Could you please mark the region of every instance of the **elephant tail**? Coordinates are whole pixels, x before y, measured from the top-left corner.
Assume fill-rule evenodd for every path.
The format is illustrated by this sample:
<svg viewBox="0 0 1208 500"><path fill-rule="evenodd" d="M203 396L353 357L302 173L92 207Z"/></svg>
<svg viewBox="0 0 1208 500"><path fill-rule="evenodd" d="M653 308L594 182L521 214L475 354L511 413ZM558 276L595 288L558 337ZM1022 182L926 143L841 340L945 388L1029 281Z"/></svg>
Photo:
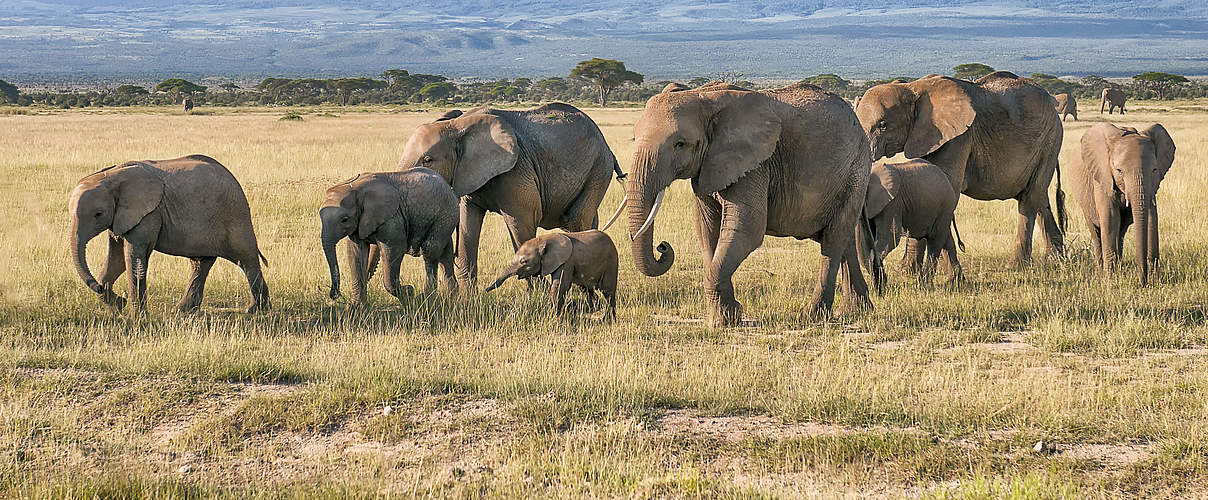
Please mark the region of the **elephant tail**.
<svg viewBox="0 0 1208 500"><path fill-rule="evenodd" d="M1067 226L1067 215L1065 207L1065 195L1062 189L1061 185L1060 164L1058 163L1055 168L1056 186L1056 194L1055 199L1059 231L1063 236L1066 232Z"/></svg>
<svg viewBox="0 0 1208 500"><path fill-rule="evenodd" d="M613 171L615 172L617 181L620 182L624 180L628 175L621 170L617 161L614 156L613 165Z"/></svg>
<svg viewBox="0 0 1208 500"><path fill-rule="evenodd" d="M966 253L966 248L960 236L959 231L955 219L952 220L952 226L958 248L962 253Z"/></svg>
<svg viewBox="0 0 1208 500"><path fill-rule="evenodd" d="M259 258L263 264L264 267L269 267L269 262L262 252L257 249L257 253Z"/></svg>

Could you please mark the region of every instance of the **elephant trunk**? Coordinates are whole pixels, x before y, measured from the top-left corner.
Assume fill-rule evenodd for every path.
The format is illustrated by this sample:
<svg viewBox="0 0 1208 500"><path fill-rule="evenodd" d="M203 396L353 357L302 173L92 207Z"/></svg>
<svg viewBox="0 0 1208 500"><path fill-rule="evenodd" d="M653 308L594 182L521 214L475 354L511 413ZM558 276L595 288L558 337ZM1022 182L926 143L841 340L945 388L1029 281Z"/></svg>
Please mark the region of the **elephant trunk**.
<svg viewBox="0 0 1208 500"><path fill-rule="evenodd" d="M1134 236L1136 248L1137 260L1141 286L1146 286L1148 282L1149 249L1148 244L1150 236L1149 209L1150 200L1146 196L1145 185L1142 181L1142 175L1138 172L1134 178L1134 185L1130 186L1135 194L1131 202L1131 207L1133 219L1137 226Z"/></svg>
<svg viewBox="0 0 1208 500"><path fill-rule="evenodd" d="M1151 268L1156 268L1159 257L1158 232L1158 216L1156 204L1156 199L1153 199L1148 208L1148 255Z"/></svg>
<svg viewBox="0 0 1208 500"><path fill-rule="evenodd" d="M86 259L86 246L91 237L86 237L77 230L73 235L72 240L72 257L74 261L77 273L89 289L98 294L104 294L104 288L94 277L88 267Z"/></svg>
<svg viewBox="0 0 1208 500"><path fill-rule="evenodd" d="M654 277L667 273L674 261L674 250L665 240L658 245L659 257L654 257L653 246L654 219L662 202L664 190L669 183L646 182L650 180L644 174L650 170L635 168L632 179L627 184L627 207L629 218L629 231L632 236L631 247L632 258L638 270L647 276Z"/></svg>
<svg viewBox="0 0 1208 500"><path fill-rule="evenodd" d="M490 286L483 290L484 293L489 292L502 285L509 277L516 275L519 269L519 261L511 263L496 280Z"/></svg>
<svg viewBox="0 0 1208 500"><path fill-rule="evenodd" d="M329 268L331 284L329 293L329 297L334 300L340 296L340 273L338 261L336 254L336 244L341 239L338 235L328 234L325 231L322 240L322 245L325 257Z"/></svg>

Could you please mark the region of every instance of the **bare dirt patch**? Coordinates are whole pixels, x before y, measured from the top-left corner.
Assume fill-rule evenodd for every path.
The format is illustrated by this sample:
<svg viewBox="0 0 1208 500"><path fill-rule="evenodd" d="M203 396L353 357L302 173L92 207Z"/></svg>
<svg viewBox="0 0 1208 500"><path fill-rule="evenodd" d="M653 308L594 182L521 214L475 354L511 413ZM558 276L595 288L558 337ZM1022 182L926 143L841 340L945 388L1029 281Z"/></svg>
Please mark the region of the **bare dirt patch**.
<svg viewBox="0 0 1208 500"><path fill-rule="evenodd" d="M206 395L175 417L159 423L148 433L148 437L155 446L167 446L173 438L205 419L216 416L231 416L243 406L247 401L256 396L277 397L287 395L297 390L297 386L284 384L233 383L223 389Z"/></svg>
<svg viewBox="0 0 1208 500"><path fill-rule="evenodd" d="M750 438L784 439L817 436L848 434L860 431L858 429L840 425L809 422L787 423L765 415L723 416L703 416L687 410L675 410L668 412L659 419L659 429L666 434L685 434L710 437L731 441L740 441Z"/></svg>
<svg viewBox="0 0 1208 500"><path fill-rule="evenodd" d="M1136 444L1095 444L1057 445L1057 452L1062 458L1091 460L1109 465L1122 467L1145 460L1155 455L1156 451L1156 445L1149 443L1138 443Z"/></svg>

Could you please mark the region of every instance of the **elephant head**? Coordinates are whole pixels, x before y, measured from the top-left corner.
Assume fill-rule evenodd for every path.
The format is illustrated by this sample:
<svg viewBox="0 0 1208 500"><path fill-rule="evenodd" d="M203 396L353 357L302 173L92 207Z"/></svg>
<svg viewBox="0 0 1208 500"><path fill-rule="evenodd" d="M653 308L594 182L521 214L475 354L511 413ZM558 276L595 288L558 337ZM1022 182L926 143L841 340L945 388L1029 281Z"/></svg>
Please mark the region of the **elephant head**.
<svg viewBox="0 0 1208 500"><path fill-rule="evenodd" d="M551 274L564 265L571 255L572 251L572 242L569 236L559 233L552 233L529 240L520 246L509 265L492 285L483 291L488 292L500 286L510 277L514 275L521 279L525 279L537 276Z"/></svg>
<svg viewBox="0 0 1208 500"><path fill-rule="evenodd" d="M491 179L512 169L520 156L516 137L512 127L496 115L485 113L450 111L434 122L422 125L410 136L399 164L400 171L423 166L432 169L442 176L452 187L457 196L465 196L479 189Z"/></svg>
<svg viewBox="0 0 1208 500"><path fill-rule="evenodd" d="M331 285L329 296L333 299L339 297L340 277L335 247L341 239L348 237L362 242L368 240L379 227L392 217L401 217L401 191L396 185L376 176L362 174L343 183L328 189L319 210L319 215L322 224L321 241L331 278Z"/></svg>
<svg viewBox="0 0 1208 500"><path fill-rule="evenodd" d="M85 249L88 242L103 231L110 230L115 236L122 236L129 232L158 207L164 195L165 186L163 180L150 168L138 163L109 167L84 178L78 183L70 198L69 209L72 219L72 255L77 272L88 287L98 294L104 295L106 291L96 280L87 265Z"/></svg>
<svg viewBox="0 0 1208 500"><path fill-rule="evenodd" d="M655 258L652 247L654 221L662 202L665 189L676 179L691 179L694 191L699 195L715 193L728 187L773 154L781 135L781 121L768 97L754 92L730 90L661 93L650 98L635 127L635 151L627 185L629 228L632 237L631 250L636 267L646 276L658 276L668 271L674 261L674 251L666 241L658 245L659 257Z"/></svg>
<svg viewBox="0 0 1208 500"><path fill-rule="evenodd" d="M1083 149L1083 162L1088 165L1097 165L1098 176L1097 181L1100 185L1110 185L1122 195L1137 227L1134 237L1141 285L1147 285L1149 269L1156 264L1158 249L1156 193L1161 182L1173 162L1175 146L1166 130L1159 124L1154 124L1139 131L1131 128L1118 128L1109 124L1099 124L1085 135ZM1103 140L1104 144L1096 146L1093 141ZM1105 169L1110 175L1103 175Z"/></svg>
<svg viewBox="0 0 1208 500"><path fill-rule="evenodd" d="M884 157L891 157L903 151L908 158L919 158L928 155L969 129L977 115L970 97L958 81L944 77L928 77L908 83L891 83L874 86L867 91L857 105L856 114L869 139L873 161Z"/></svg>

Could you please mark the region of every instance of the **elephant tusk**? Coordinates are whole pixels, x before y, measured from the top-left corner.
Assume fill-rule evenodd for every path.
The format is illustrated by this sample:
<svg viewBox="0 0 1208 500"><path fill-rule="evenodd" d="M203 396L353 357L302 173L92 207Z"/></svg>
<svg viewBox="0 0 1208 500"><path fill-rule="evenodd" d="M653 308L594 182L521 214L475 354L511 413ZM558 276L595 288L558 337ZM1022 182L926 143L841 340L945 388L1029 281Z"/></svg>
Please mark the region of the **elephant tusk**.
<svg viewBox="0 0 1208 500"><path fill-rule="evenodd" d="M628 197L628 193L626 193L615 212L602 228L601 231L606 231L617 219L623 211L627 201Z"/></svg>
<svg viewBox="0 0 1208 500"><path fill-rule="evenodd" d="M654 219L660 209L665 193L665 189L657 195L653 205L651 211L643 225L639 229L631 238L631 241L635 240L643 234L653 223Z"/></svg>

